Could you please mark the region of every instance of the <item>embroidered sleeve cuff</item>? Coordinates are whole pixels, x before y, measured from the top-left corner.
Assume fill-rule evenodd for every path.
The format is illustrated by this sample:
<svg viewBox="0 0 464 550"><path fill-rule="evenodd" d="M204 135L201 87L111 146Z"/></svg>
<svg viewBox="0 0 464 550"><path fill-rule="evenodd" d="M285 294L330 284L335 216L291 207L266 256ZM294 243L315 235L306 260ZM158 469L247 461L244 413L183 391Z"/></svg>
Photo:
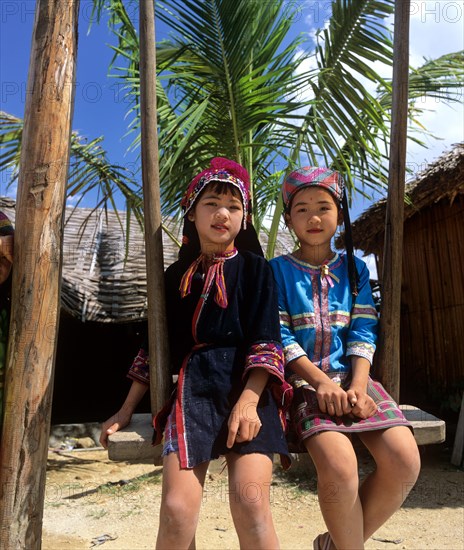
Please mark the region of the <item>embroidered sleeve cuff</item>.
<svg viewBox="0 0 464 550"><path fill-rule="evenodd" d="M250 369L258 367L265 368L268 372L276 377L281 383L284 379L284 358L281 345L276 343L269 342L267 343L261 343L252 345L247 358L243 377L245 378L248 374Z"/></svg>
<svg viewBox="0 0 464 550"><path fill-rule="evenodd" d="M131 379L142 383L149 384L149 359L147 353L141 348L138 353L134 360L132 365L129 370L127 377Z"/></svg>
<svg viewBox="0 0 464 550"><path fill-rule="evenodd" d="M375 350L375 346L369 343L365 342L349 342L347 345L347 349L346 356L354 355L362 357L368 360L372 364L374 354Z"/></svg>
<svg viewBox="0 0 464 550"><path fill-rule="evenodd" d="M306 353L298 343L294 343L285 347L284 349L285 361L287 365L290 361L291 361L296 359L302 356L307 356L307 354Z"/></svg>

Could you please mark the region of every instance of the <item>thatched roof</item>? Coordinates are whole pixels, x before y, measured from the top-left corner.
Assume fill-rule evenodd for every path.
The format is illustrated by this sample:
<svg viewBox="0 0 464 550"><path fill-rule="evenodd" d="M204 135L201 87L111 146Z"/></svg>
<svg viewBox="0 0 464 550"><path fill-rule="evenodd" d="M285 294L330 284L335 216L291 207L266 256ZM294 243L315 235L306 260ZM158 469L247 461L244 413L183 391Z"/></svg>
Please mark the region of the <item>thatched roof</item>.
<svg viewBox="0 0 464 550"><path fill-rule="evenodd" d="M131 220L129 245L126 249L125 228L125 212L104 211L85 208L66 208L63 250L63 267L61 300L63 309L73 316L83 321L114 322L129 322L145 319L147 312L146 289L146 269L144 247L144 236L135 219ZM177 260L178 245L163 231L164 268ZM293 242L288 232L279 236L275 253L282 254L293 248ZM0 198L0 208L15 223L15 201L8 198ZM182 228L173 219L167 219L164 224L177 239ZM261 235L263 247L267 242L266 235Z"/></svg>
<svg viewBox="0 0 464 550"><path fill-rule="evenodd" d="M451 204L457 195L464 194L464 142L454 146L452 150L444 154L416 175L415 179L406 185L405 191L408 201L404 209L404 221L412 217L423 209L432 205L443 199L449 200ZM352 225L354 247L363 250L365 254L378 253L383 246L386 205L386 199L382 199L369 208ZM337 241L337 247L341 242Z"/></svg>

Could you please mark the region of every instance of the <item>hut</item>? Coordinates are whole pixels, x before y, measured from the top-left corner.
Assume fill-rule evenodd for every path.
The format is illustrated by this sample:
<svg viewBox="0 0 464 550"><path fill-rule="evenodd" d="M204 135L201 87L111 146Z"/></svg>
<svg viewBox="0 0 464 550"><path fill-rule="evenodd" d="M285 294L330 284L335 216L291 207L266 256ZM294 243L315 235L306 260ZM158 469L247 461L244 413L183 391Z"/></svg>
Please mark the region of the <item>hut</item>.
<svg viewBox="0 0 464 550"><path fill-rule="evenodd" d="M428 410L434 408L441 413L459 410L464 382L464 258L460 247L464 241L464 143L460 143L429 165L406 186L401 302L401 349L400 380L401 402L406 402ZM352 225L354 246L363 251L365 255L374 254L378 273L382 274L382 264L386 200L380 200L361 215Z"/></svg>
<svg viewBox="0 0 464 550"><path fill-rule="evenodd" d="M60 321L55 370L52 418L53 424L102 421L119 408L130 383L125 375L144 337L147 321L146 272L144 235L133 216L131 220L128 243L126 240L126 213L111 210L67 207L65 217ZM177 220L168 217L164 222L169 232L163 232L164 268L177 260L179 237L181 226ZM15 200L3 197L0 201L0 209L15 223ZM283 253L294 247L290 234L278 235L276 253ZM148 394L138 407L137 412L150 412ZM267 241L267 235L263 233L260 237L263 247Z"/></svg>

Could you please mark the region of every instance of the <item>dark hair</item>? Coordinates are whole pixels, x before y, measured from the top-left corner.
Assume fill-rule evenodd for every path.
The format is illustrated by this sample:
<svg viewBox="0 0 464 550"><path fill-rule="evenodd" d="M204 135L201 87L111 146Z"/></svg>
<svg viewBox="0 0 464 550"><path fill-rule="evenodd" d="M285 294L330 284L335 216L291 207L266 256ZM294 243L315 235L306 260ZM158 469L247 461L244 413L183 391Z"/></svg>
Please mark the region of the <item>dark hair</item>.
<svg viewBox="0 0 464 550"><path fill-rule="evenodd" d="M228 191L232 194L232 196L239 199L243 203L242 196L239 189L234 185L226 181L213 180L207 184L196 199L195 203L200 199L207 189L216 193L219 195L226 195ZM196 207L194 203L193 208Z"/></svg>

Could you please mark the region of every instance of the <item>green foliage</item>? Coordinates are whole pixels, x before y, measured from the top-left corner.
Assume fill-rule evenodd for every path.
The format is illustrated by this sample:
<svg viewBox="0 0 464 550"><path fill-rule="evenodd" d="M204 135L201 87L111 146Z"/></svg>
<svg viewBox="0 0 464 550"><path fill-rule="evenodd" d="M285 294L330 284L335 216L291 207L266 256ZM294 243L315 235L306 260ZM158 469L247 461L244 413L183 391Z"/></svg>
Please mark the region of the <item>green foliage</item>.
<svg viewBox="0 0 464 550"><path fill-rule="evenodd" d="M157 106L162 208L165 215L178 211L179 201L188 181L215 156L225 156L243 163L251 174L255 209L255 224L259 229L265 215L274 210L267 255L271 257L282 210L279 191L282 175L295 165L308 164L333 166L345 174L351 195L354 191L367 195L386 186L391 106L391 81L381 77L375 68L378 64L391 65L393 56L391 36L385 20L393 13L394 0L333 0L329 24L317 33L315 48L310 50L304 36L289 37L294 17L299 15L299 4L284 1L262 2L254 0L161 0L156 5L156 17L170 27L170 38L157 43ZM139 40L137 27L138 3L134 0L94 0L93 21L99 23L106 13L109 27L116 38L109 75L122 83L128 110L128 134L131 138L131 150L140 148ZM139 224L143 222L141 191L137 176L109 162L98 137L86 143L73 133L69 193L76 194L99 188L99 205L113 204L116 188L126 199L129 211L135 211ZM449 102L456 100L455 91L463 82L463 53L459 52L431 60L410 72L410 137L418 142L424 129L420 124L421 109L414 100L427 94ZM19 164L20 128L5 114L0 126L1 166L10 168L14 178ZM377 85L375 94L368 91L366 81Z"/></svg>
<svg viewBox="0 0 464 550"><path fill-rule="evenodd" d="M114 198L116 188L125 197L127 206L127 217L133 211L139 223L143 225L143 212L140 185L133 174L125 167L110 163L102 146L103 136L94 139L89 142L77 133L73 132L71 138L71 150L68 170L67 197L79 197L75 207L78 207L85 194L92 190L97 190L97 199L95 208L106 207L109 202L116 211ZM0 168L10 171L7 188L17 180L19 173L23 120L6 113L0 111Z"/></svg>

